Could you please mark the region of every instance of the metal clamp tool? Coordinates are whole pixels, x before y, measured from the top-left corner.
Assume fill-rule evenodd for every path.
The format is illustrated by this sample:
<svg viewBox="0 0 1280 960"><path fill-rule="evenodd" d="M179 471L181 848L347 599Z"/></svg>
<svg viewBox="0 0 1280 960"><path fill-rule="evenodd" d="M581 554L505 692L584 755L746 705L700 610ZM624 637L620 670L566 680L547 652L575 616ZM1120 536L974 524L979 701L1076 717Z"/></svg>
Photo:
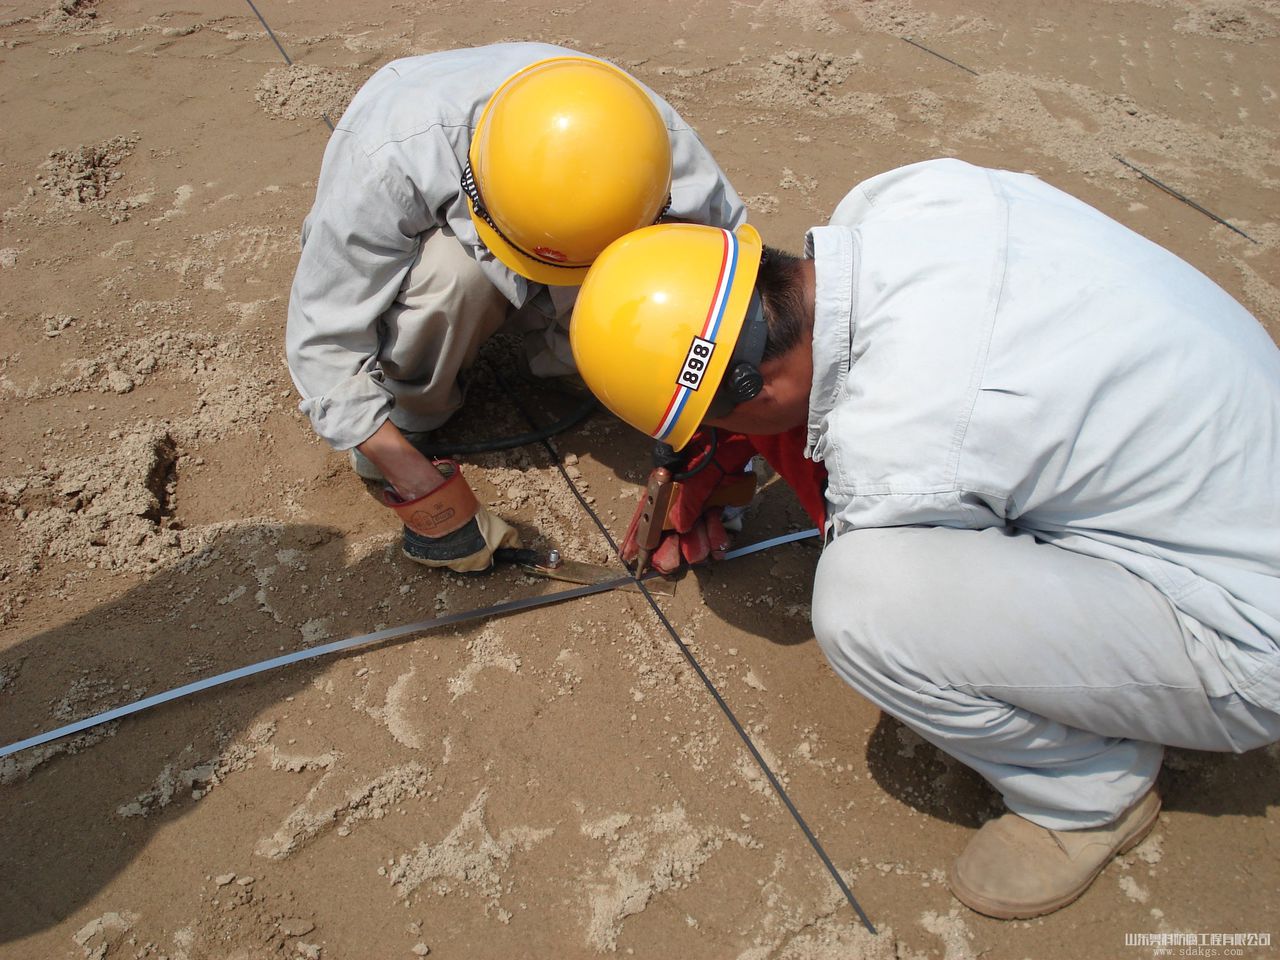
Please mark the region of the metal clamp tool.
<svg viewBox="0 0 1280 960"><path fill-rule="evenodd" d="M562 558L559 551L553 548L544 559L535 550L503 548L495 551L495 561L511 563L530 574L564 582L586 585L596 585L616 580L622 572L616 568ZM675 583L663 579L655 573L646 578L637 570L635 581L620 585L619 589L639 591L639 581L644 580L646 588L653 594L672 597L675 593Z"/></svg>
<svg viewBox="0 0 1280 960"><path fill-rule="evenodd" d="M637 578L642 577L647 570L653 554L660 543L667 515L675 488L671 471L666 467L657 467L650 474L642 507L641 519L636 531L636 541L639 548L634 573Z"/></svg>

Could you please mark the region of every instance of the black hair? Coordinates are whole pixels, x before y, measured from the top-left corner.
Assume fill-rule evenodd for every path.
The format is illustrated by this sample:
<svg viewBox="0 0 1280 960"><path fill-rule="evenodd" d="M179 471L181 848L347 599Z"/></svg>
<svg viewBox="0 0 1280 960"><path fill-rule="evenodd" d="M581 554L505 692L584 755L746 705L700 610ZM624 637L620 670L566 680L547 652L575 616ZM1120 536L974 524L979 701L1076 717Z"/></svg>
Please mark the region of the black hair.
<svg viewBox="0 0 1280 960"><path fill-rule="evenodd" d="M768 330L764 351L761 362L770 360L786 353L798 343L801 337L812 325L812 318L806 310L801 273L802 258L765 245L756 281Z"/></svg>

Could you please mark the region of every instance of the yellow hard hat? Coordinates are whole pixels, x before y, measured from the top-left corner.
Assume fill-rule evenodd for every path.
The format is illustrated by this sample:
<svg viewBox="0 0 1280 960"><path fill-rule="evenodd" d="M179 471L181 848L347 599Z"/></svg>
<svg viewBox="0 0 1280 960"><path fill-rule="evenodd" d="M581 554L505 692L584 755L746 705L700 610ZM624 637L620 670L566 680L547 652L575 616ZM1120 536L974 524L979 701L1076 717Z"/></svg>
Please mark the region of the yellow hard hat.
<svg viewBox="0 0 1280 960"><path fill-rule="evenodd" d="M537 62L508 77L488 101L472 138L462 184L479 238L511 270L537 282L552 285L581 284L589 265L609 243L628 232L654 223L669 206L672 164L670 140L666 124L649 95L632 77L608 63L583 57L556 57Z"/></svg>
<svg viewBox="0 0 1280 960"><path fill-rule="evenodd" d="M571 347L579 373L593 393L619 418L678 450L685 445L709 412L717 417L760 390L758 364L765 347L766 329L755 282L763 250L760 235L745 223L736 232L695 224L664 224L641 229L614 242L597 258L579 292L570 326Z"/></svg>

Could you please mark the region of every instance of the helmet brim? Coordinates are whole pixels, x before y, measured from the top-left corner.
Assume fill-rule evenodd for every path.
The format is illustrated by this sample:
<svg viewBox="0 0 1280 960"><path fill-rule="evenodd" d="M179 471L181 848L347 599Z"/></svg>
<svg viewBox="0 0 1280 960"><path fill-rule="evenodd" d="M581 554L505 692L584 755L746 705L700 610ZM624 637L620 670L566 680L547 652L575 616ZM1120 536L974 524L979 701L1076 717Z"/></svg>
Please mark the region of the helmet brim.
<svg viewBox="0 0 1280 960"><path fill-rule="evenodd" d="M550 265L530 257L508 242L483 219L476 214L473 203L467 197L467 206L473 224L482 243L504 265L517 274L538 283L550 286L579 286L585 278L590 265L582 267Z"/></svg>
<svg viewBox="0 0 1280 960"><path fill-rule="evenodd" d="M758 273L763 245L759 232L751 224L743 223L734 233L739 245L739 263L726 304L725 327L721 337L729 348L719 353L709 371L710 389L699 390L689 397L679 421L671 432L664 437L653 434L657 439L661 439L676 450L682 450L701 426L720 383L727 373L733 351L743 327Z"/></svg>

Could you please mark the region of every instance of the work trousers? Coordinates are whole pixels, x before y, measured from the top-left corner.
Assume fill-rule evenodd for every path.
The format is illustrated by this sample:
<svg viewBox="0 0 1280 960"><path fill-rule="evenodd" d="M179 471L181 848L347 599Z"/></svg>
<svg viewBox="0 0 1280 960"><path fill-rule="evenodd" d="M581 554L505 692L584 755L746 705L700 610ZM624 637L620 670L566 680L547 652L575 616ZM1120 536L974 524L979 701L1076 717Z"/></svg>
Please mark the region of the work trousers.
<svg viewBox="0 0 1280 960"><path fill-rule="evenodd" d="M1224 670L1187 650L1213 632L1180 612L1153 586L1115 563L1076 553L1010 529L966 530L935 526L856 530L837 537L824 550L817 569L812 607L815 635L836 672L857 691L943 751L979 772L1002 794L1008 809L1047 828L1074 829L1107 824L1148 790L1160 769L1164 745L1218 751L1243 751L1280 739L1280 716L1233 693Z"/></svg>
<svg viewBox="0 0 1280 960"><path fill-rule="evenodd" d="M566 322L559 322L529 305L517 310L494 285L447 227L424 233L419 252L394 302L381 319L378 361L384 383L395 399L389 419L404 431L428 431L440 426L463 405L468 372L485 341L502 329L522 335L530 372L543 378L574 373Z"/></svg>

